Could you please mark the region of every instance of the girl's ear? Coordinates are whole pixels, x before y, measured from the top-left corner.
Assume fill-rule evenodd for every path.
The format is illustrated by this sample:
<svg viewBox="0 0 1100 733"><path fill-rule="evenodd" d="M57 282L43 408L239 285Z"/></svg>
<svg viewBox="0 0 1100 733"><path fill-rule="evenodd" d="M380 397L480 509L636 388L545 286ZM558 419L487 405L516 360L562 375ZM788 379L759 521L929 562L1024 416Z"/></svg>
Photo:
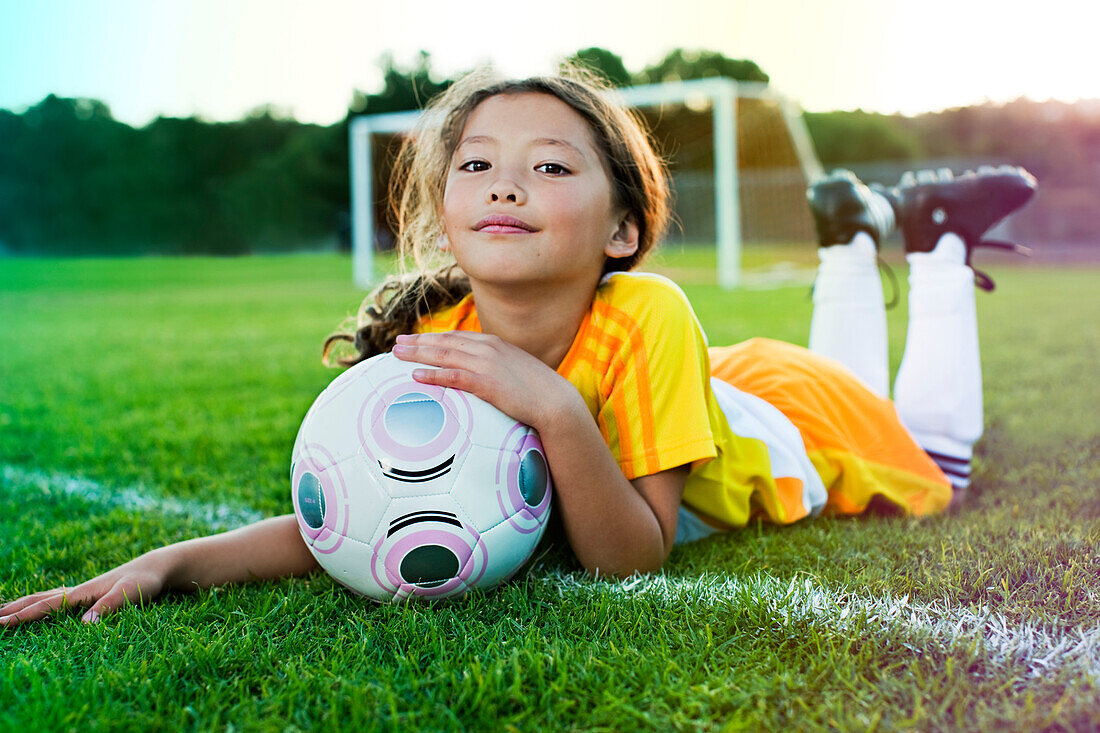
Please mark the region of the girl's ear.
<svg viewBox="0 0 1100 733"><path fill-rule="evenodd" d="M439 250L445 252L449 251L450 247L450 244L448 239L446 233L442 233L438 239L436 245Z"/></svg>
<svg viewBox="0 0 1100 733"><path fill-rule="evenodd" d="M627 214L622 219L605 246L605 254L611 258L623 258L631 256L637 251L639 244L639 230L633 214Z"/></svg>

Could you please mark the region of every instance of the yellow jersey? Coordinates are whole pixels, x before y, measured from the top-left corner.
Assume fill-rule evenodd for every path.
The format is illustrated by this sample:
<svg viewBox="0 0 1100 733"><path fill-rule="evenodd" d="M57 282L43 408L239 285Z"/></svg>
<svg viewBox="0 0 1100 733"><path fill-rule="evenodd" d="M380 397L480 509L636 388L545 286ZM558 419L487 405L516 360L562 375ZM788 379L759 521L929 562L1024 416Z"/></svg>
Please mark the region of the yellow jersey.
<svg viewBox="0 0 1100 733"><path fill-rule="evenodd" d="M946 478L901 426L891 403L872 394L841 365L797 346L759 338L728 348L708 350L707 339L683 291L666 277L645 273L612 273L601 282L571 346L556 371L577 387L623 475L631 479L690 464L682 503L718 528L741 527L755 517L786 524L817 513L860 513L876 494L909 513L922 514L944 509L952 493ZM420 322L418 332L481 331L472 295Z"/></svg>

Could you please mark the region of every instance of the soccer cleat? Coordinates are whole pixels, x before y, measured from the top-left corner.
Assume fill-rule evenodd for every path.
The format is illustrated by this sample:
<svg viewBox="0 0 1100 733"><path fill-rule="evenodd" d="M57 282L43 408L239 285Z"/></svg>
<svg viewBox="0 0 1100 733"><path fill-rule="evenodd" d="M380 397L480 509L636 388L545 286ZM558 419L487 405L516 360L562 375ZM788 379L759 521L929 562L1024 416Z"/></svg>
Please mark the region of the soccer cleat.
<svg viewBox="0 0 1100 733"><path fill-rule="evenodd" d="M895 218L892 208L884 203L874 191L858 179L855 174L847 170L834 170L830 175L811 186L807 191L807 198L815 222L820 247L849 243L858 230L867 232L877 245L894 230Z"/></svg>
<svg viewBox="0 0 1100 733"><path fill-rule="evenodd" d="M1029 255L1032 250L1013 243L983 238L984 234L997 223L1022 206L1034 195L1037 187L1036 179L1023 168L1005 165L998 167L984 166L956 177L947 169L906 172L896 188L879 191L891 202L903 235L906 252L932 252L943 233L956 233L966 244L966 264L973 270L977 286L988 291L995 289L990 277L972 266L971 259L974 250L981 247L992 247Z"/></svg>

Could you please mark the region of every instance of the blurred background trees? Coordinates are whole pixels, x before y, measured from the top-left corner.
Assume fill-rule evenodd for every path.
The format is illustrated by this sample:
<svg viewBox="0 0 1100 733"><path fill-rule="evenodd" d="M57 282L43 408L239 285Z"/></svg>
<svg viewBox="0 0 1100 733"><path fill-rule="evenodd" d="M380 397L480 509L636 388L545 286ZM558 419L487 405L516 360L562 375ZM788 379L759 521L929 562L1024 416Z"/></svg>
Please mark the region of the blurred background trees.
<svg viewBox="0 0 1100 733"><path fill-rule="evenodd" d="M194 253L225 254L312 247L329 237L337 211L347 207L347 146L337 126L322 127L274 117L270 110L258 110L239 122L213 123L194 118L158 118L138 130L113 119L107 106L95 100L57 98L53 94L20 115L0 111L0 246L10 253L65 255L78 254Z"/></svg>
<svg viewBox="0 0 1100 733"><path fill-rule="evenodd" d="M114 120L108 106L99 100L49 97L20 113L0 110L0 253L45 255L224 254L335 248L349 209L347 119L327 127L301 123L270 108L260 108L235 122L212 122L197 118L158 118L139 128ZM854 167L862 176L893 184L900 169L929 165L968 166L984 162L1026 165L1043 184L1030 216L1042 236L1078 241L1100 241L1100 102L1039 102L1022 99L1003 105L987 104L907 117L854 110L806 114L807 125L824 167ZM643 70L631 73L616 54L603 48L586 48L571 56L619 86L715 76L767 83L769 76L752 61L731 59L715 52L678 49ZM453 81L433 72L429 53L422 53L408 69L383 56L381 89L373 92L354 91L347 116L416 109Z"/></svg>

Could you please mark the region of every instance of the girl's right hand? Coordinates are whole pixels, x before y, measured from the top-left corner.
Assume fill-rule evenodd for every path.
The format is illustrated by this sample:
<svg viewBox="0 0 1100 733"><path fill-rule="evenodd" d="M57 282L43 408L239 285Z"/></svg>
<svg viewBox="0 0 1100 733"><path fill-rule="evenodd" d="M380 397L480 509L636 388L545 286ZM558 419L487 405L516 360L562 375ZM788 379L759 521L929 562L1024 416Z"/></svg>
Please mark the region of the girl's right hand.
<svg viewBox="0 0 1100 733"><path fill-rule="evenodd" d="M169 567L161 553L154 550L75 587L60 587L25 596L0 607L0 627L14 627L24 623L40 620L56 612L79 608L88 608L81 618L86 623L95 623L104 615L111 613L128 603L142 603L155 599L166 589Z"/></svg>

